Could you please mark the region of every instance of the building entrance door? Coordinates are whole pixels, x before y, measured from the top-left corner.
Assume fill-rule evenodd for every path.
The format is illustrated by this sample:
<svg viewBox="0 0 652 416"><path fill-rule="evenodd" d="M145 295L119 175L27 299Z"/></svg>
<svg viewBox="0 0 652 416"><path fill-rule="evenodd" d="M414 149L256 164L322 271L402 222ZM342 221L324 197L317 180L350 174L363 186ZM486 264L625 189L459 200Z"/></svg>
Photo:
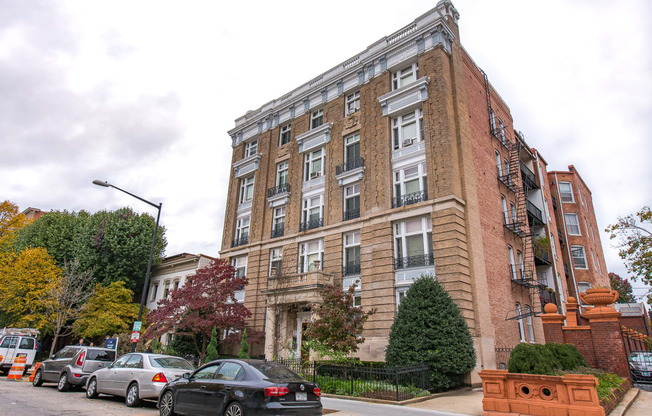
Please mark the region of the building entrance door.
<svg viewBox="0 0 652 416"><path fill-rule="evenodd" d="M304 342L304 332L311 318L311 311L305 311L303 312L297 312L297 323L296 327L297 329L297 336L296 357L299 357L303 360L308 359L307 354L304 354L302 346Z"/></svg>

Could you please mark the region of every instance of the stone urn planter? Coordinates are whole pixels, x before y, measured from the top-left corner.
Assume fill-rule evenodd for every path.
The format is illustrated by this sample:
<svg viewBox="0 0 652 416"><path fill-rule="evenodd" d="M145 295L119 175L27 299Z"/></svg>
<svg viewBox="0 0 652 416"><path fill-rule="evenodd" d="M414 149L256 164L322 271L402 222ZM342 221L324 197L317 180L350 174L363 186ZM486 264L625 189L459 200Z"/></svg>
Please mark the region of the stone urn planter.
<svg viewBox="0 0 652 416"><path fill-rule="evenodd" d="M606 288L595 288L591 289L587 289L585 293L580 293L580 297L582 301L588 304L592 305L596 307L603 307L614 303L619 295L617 291Z"/></svg>

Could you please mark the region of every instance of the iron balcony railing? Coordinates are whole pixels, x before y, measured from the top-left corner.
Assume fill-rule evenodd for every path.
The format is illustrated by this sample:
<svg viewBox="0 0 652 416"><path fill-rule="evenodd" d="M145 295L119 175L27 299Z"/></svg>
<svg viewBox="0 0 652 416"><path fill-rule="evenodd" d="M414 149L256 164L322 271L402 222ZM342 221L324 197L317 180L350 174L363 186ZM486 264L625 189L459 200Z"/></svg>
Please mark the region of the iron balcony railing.
<svg viewBox="0 0 652 416"><path fill-rule="evenodd" d="M427 254L414 255L412 256L395 258L395 270L404 269L418 267L429 266L434 265L434 257L432 253L425 253Z"/></svg>
<svg viewBox="0 0 652 416"><path fill-rule="evenodd" d="M566 277L570 277L570 272L568 264L564 262L564 269Z"/></svg>
<svg viewBox="0 0 652 416"><path fill-rule="evenodd" d="M428 200L427 190L423 190L412 193L395 197L393 198L393 202L392 207L396 208L413 204Z"/></svg>
<svg viewBox="0 0 652 416"><path fill-rule="evenodd" d="M312 229L318 228L323 226L323 217L321 218L316 218L310 219L301 223L300 226L300 231L306 231Z"/></svg>
<svg viewBox="0 0 652 416"><path fill-rule="evenodd" d="M271 235L271 238L275 238L280 237L284 235L284 224L280 224L273 228Z"/></svg>
<svg viewBox="0 0 652 416"><path fill-rule="evenodd" d="M533 204L528 200L526 200L526 205L528 213L531 215L542 224L544 224L545 223L543 218L542 211Z"/></svg>
<svg viewBox="0 0 652 416"><path fill-rule="evenodd" d="M551 261L549 251L546 249L535 248L534 250L535 262L536 264L541 265L547 265L551 264Z"/></svg>
<svg viewBox="0 0 652 416"><path fill-rule="evenodd" d="M243 237L234 239L232 242L232 247L235 247L244 245L248 244L249 240L248 235Z"/></svg>
<svg viewBox="0 0 652 416"><path fill-rule="evenodd" d="M541 287L540 292L540 300L542 305L544 305L548 303L551 303L556 304L556 296L555 292L548 291L547 289Z"/></svg>
<svg viewBox="0 0 652 416"><path fill-rule="evenodd" d="M514 186L515 184L511 174L505 174L507 175L498 176L498 179L506 186L511 190L514 191Z"/></svg>
<svg viewBox="0 0 652 416"><path fill-rule="evenodd" d="M530 190L539 189L539 187L536 182L536 178L534 174L525 164L521 162L520 164L521 170L521 176L524 183Z"/></svg>
<svg viewBox="0 0 652 416"><path fill-rule="evenodd" d="M360 217L360 209L352 209L344 211L343 216L343 221L354 219Z"/></svg>
<svg viewBox="0 0 652 416"><path fill-rule="evenodd" d="M336 166L336 175L340 175L342 173L356 169L365 166L365 163L364 158L360 157L352 159L351 159L344 163L340 165Z"/></svg>
<svg viewBox="0 0 652 416"><path fill-rule="evenodd" d="M526 281L526 277L523 268L522 268L517 265L509 265L509 269L510 275L511 280L519 283L523 283Z"/></svg>
<svg viewBox="0 0 652 416"><path fill-rule="evenodd" d="M345 264L343 267L343 273L342 271L343 276L358 275L361 273L361 266L360 262L352 262Z"/></svg>
<svg viewBox="0 0 652 416"><path fill-rule="evenodd" d="M290 192L290 185L289 183L285 183L268 189L267 192L267 197L269 198L273 197L277 195L285 194Z"/></svg>

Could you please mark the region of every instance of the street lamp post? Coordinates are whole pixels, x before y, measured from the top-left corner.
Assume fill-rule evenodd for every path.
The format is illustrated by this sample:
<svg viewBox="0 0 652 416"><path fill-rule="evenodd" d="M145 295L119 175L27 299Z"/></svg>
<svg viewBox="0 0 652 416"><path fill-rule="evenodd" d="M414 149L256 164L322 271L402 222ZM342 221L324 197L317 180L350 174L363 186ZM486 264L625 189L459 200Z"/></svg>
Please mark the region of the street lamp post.
<svg viewBox="0 0 652 416"><path fill-rule="evenodd" d="M162 203L157 205L147 200L122 189L105 181L95 180L94 179L93 184L104 187L111 187L125 193L150 205L158 209L158 211L155 228L154 229L148 263L146 272L145 281L143 287L140 304L138 317L137 321L142 322L142 316L148 290L150 276L158 229L161 211ZM132 352L136 352L137 341L132 343Z"/></svg>

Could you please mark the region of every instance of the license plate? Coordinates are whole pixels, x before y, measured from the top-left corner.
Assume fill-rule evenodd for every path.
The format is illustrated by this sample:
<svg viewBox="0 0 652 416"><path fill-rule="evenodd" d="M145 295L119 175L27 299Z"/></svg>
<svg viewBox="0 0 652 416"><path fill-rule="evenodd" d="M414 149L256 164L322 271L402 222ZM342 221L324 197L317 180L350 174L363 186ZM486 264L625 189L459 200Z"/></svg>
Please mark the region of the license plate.
<svg viewBox="0 0 652 416"><path fill-rule="evenodd" d="M305 392L296 392L295 395L296 400L299 401L306 401L307 399L307 393Z"/></svg>

